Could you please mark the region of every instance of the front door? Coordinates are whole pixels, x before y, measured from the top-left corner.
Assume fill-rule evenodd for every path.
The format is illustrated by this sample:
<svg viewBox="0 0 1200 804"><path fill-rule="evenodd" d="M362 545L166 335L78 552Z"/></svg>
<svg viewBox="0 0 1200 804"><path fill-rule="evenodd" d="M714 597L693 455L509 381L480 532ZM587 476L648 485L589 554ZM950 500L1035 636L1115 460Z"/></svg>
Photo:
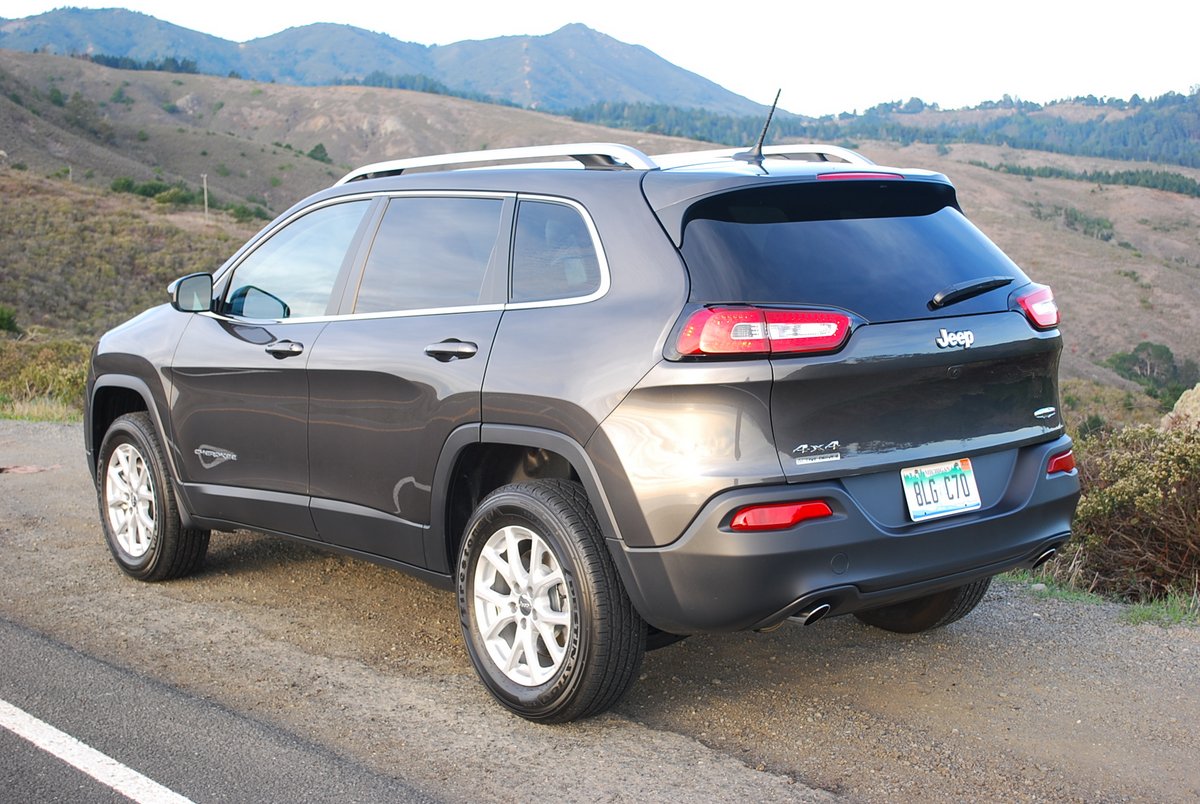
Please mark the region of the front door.
<svg viewBox="0 0 1200 804"><path fill-rule="evenodd" d="M282 225L235 266L230 277L220 278L224 290L214 312L195 316L184 332L172 364L174 433L183 477L197 516L312 538L315 532L308 510L308 423L309 391L306 370L312 348L328 321L326 315L362 224L369 202L360 200L321 207Z"/></svg>

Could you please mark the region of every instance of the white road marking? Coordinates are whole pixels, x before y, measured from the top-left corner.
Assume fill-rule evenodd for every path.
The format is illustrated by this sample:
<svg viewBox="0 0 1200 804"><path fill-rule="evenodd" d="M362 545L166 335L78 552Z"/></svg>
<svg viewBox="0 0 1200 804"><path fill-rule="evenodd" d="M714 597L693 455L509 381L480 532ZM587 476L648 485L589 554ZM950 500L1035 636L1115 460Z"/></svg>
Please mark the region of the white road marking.
<svg viewBox="0 0 1200 804"><path fill-rule="evenodd" d="M0 726L28 741L139 804L192 804L191 800L178 794L7 702L0 698Z"/></svg>

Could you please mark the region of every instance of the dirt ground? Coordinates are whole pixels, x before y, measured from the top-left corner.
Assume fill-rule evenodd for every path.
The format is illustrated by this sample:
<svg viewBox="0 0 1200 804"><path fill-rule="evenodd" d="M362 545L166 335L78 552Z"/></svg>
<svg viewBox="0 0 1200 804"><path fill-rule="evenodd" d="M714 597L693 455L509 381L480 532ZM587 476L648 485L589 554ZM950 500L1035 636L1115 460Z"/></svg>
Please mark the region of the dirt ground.
<svg viewBox="0 0 1200 804"><path fill-rule="evenodd" d="M846 618L762 634L699 636L648 655L639 681L613 712L580 724L551 727L530 725L499 709L476 680L463 651L452 595L391 570L247 532L214 534L206 568L193 578L154 586L127 580L110 560L100 531L78 426L0 422L0 616L38 630L95 656L196 693L313 741L446 800L561 801L801 801L843 798L853 801L1196 801L1200 789L1200 628L1122 624L1121 607L1045 599L1016 584L996 584L976 613L942 631L911 637L883 633Z"/></svg>

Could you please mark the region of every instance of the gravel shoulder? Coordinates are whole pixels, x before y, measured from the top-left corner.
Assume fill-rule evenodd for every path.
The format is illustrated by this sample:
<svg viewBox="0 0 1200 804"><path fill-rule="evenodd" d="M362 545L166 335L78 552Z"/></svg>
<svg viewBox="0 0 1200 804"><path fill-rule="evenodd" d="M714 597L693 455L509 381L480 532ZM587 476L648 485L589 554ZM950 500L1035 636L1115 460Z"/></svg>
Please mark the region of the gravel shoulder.
<svg viewBox="0 0 1200 804"><path fill-rule="evenodd" d="M100 658L212 699L444 799L626 801L677 799L781 801L921 799L931 801L1195 801L1200 791L1200 628L1124 625L1117 605L1082 604L1035 597L1021 586L997 584L974 614L948 628L914 638L884 633L845 618L765 633L696 637L648 655L639 681L614 712L576 725L549 727L531 725L500 710L477 682L464 654L451 594L390 570L249 532L214 534L206 568L194 578L151 586L126 579L110 560L101 535L78 426L0 421L0 496L0 615Z"/></svg>

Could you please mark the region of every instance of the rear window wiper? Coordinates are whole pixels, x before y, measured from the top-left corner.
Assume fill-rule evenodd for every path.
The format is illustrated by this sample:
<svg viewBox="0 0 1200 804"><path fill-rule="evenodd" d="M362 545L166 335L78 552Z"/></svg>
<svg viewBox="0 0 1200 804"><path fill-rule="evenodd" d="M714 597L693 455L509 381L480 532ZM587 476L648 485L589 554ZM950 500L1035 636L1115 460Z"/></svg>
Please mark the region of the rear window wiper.
<svg viewBox="0 0 1200 804"><path fill-rule="evenodd" d="M939 291L928 303L929 310L934 310L948 306L982 294L994 289L1008 285L1014 281L1014 277L1008 276L988 276L973 279L953 284Z"/></svg>

